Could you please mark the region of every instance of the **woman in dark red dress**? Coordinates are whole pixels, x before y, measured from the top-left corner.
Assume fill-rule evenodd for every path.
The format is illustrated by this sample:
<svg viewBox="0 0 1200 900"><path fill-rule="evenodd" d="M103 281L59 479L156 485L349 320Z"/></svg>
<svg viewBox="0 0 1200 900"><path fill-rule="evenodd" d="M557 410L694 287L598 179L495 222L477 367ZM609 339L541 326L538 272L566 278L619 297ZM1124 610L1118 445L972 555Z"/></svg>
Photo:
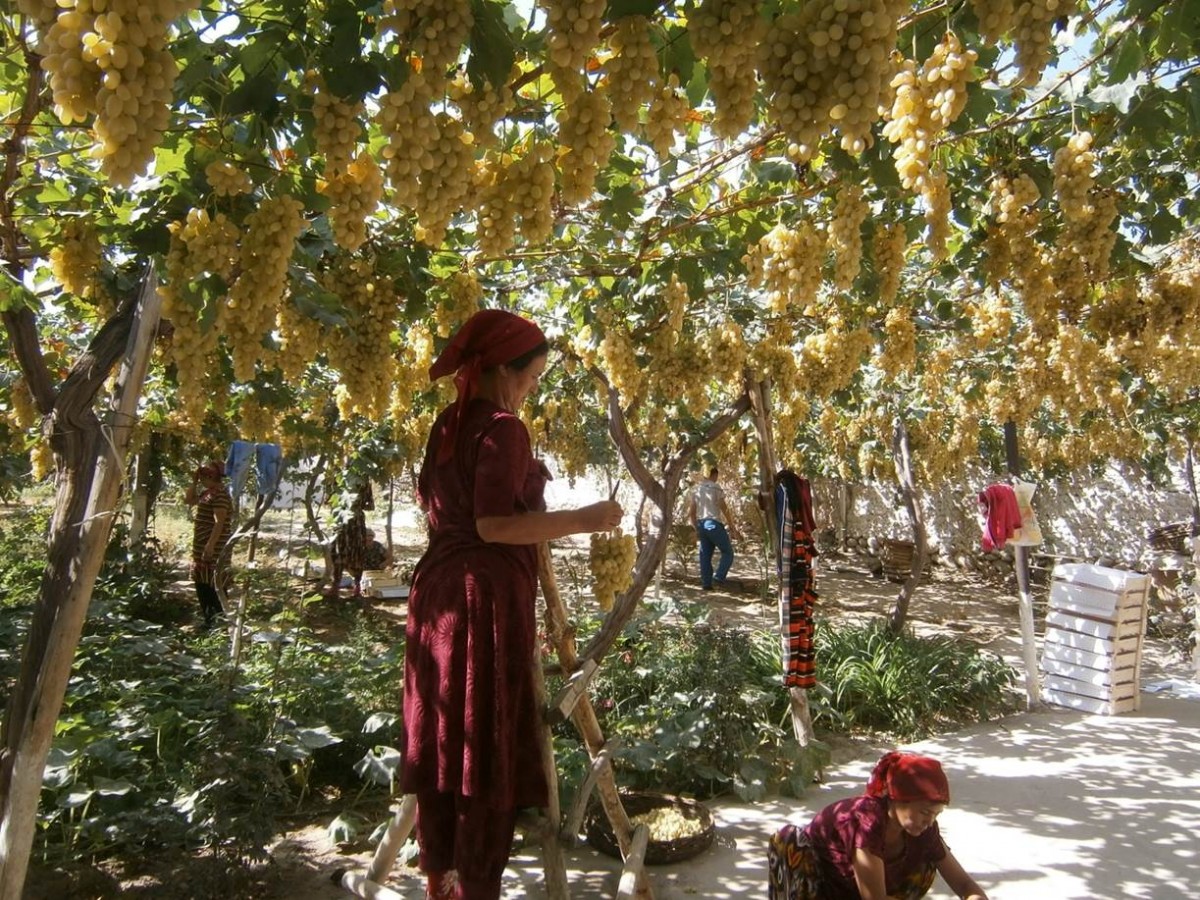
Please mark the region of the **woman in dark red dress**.
<svg viewBox="0 0 1200 900"><path fill-rule="evenodd" d="M456 372L457 399L435 421L417 486L430 526L430 545L416 568L408 608L404 702L404 763L400 787L418 798L417 834L430 897L499 898L501 877L509 857L517 809L546 804L547 790L537 739L540 717L533 693L537 543L571 534L607 530L620 523L621 507L610 500L571 510L546 511L543 496L547 470L533 457L527 430L516 414L545 368L548 344L536 324L500 309L477 313L461 328L429 371L432 380Z"/></svg>

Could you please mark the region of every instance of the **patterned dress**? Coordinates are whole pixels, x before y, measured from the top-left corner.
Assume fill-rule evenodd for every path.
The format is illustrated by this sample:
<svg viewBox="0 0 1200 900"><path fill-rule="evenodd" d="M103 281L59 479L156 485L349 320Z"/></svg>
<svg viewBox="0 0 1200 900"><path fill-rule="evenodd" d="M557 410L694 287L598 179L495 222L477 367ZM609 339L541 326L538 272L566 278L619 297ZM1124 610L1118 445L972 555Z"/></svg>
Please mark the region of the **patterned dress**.
<svg viewBox="0 0 1200 900"><path fill-rule="evenodd" d="M229 539L232 534L234 522L232 500L225 487L222 485L211 489L207 489L198 496L193 528L191 576L194 583L210 586L219 590L228 591L232 583L231 566L232 549L229 545ZM217 510L225 509L226 517L216 543L217 553L215 560L205 562L203 554L215 527Z"/></svg>

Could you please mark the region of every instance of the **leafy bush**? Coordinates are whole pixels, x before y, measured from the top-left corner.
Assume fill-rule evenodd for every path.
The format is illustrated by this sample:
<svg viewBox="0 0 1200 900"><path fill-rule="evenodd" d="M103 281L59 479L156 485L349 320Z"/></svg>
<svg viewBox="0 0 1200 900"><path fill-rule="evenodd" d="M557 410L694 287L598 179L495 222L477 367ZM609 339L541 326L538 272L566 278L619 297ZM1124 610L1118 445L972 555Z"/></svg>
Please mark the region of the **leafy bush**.
<svg viewBox="0 0 1200 900"><path fill-rule="evenodd" d="M0 569L0 609L26 606L34 601L38 592L46 562L49 515L46 509L39 507L15 507L0 520L0 557L4 562Z"/></svg>
<svg viewBox="0 0 1200 900"><path fill-rule="evenodd" d="M593 684L599 718L607 738L621 741L615 758L622 773L621 782L633 787L667 790L707 797L731 788L745 799L756 799L775 789L801 793L825 758L825 747L816 744L802 752L792 737L787 693L780 688L779 671L750 633L720 629L695 619L679 625L660 620L636 623L604 663ZM685 611L694 616L700 606Z"/></svg>
<svg viewBox="0 0 1200 900"><path fill-rule="evenodd" d="M918 637L908 630L895 635L881 619L862 625L834 625L819 620L815 639L819 678L827 687L814 704L814 724L832 730L868 730L884 732L905 741L968 722L982 721L1014 710L1017 698L1014 689L1016 674L998 655L963 640L940 637Z"/></svg>

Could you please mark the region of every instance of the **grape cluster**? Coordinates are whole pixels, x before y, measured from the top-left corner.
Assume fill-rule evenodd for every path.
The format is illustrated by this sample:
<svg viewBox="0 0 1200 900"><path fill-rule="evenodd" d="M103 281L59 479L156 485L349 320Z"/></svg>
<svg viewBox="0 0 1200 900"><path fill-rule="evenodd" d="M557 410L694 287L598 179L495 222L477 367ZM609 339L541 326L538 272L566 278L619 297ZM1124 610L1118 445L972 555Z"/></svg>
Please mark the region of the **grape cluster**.
<svg viewBox="0 0 1200 900"><path fill-rule="evenodd" d="M797 359L798 375L803 391L822 397L827 397L848 386L875 342L866 328L847 330L840 319L833 316L824 330L805 337Z"/></svg>
<svg viewBox="0 0 1200 900"><path fill-rule="evenodd" d="M744 381L745 371L749 356L749 351L743 330L737 322L731 319L725 319L714 327L707 328L701 335L702 344L700 349L709 366L714 381L733 391L740 391Z"/></svg>
<svg viewBox="0 0 1200 900"><path fill-rule="evenodd" d="M885 318L883 346L878 361L879 366L888 377L894 379L904 373L911 372L915 366L917 349L916 332L912 311L906 308L895 307L889 310Z"/></svg>
<svg viewBox="0 0 1200 900"><path fill-rule="evenodd" d="M583 70L599 42L607 0L538 0L538 5L546 12L548 37L548 57L550 74L565 103L571 104L584 89Z"/></svg>
<svg viewBox="0 0 1200 900"><path fill-rule="evenodd" d="M498 88L489 81L473 82L464 71L459 71L448 86L447 95L458 107L465 125L472 135L475 146L488 147L496 142L495 125L515 107L515 94L506 82ZM514 67L509 78L515 78L519 73L519 68Z"/></svg>
<svg viewBox="0 0 1200 900"><path fill-rule="evenodd" d="M13 414L13 422L18 430L24 432L29 430L37 424L41 417L38 412L27 383L22 376L10 384L9 399Z"/></svg>
<svg viewBox="0 0 1200 900"><path fill-rule="evenodd" d="M1016 0L971 0L971 4L979 24L980 34L989 46L1000 42L1011 30L1015 20L1016 10Z"/></svg>
<svg viewBox="0 0 1200 900"><path fill-rule="evenodd" d="M793 229L781 223L754 245L743 259L748 271L748 278L750 286L765 288L772 312L783 313L791 309L803 310L815 302L821 282L821 264L826 249L824 236L809 221L801 221Z"/></svg>
<svg viewBox="0 0 1200 900"><path fill-rule="evenodd" d="M322 349L323 331L320 321L304 313L294 301L286 300L280 306L276 319L276 329L279 339L279 346L276 356L276 363L285 380L289 382L295 382L317 358Z"/></svg>
<svg viewBox="0 0 1200 900"><path fill-rule="evenodd" d="M715 111L713 129L720 137L733 138L743 133L753 118L757 82L755 71L762 41L766 38L768 24L761 14L761 0L702 0L689 24L691 41L696 54L705 60L709 75L709 89L713 96Z"/></svg>
<svg viewBox="0 0 1200 900"><path fill-rule="evenodd" d="M102 248L95 226L87 218L77 217L66 220L61 230L57 246L52 248L49 255L52 273L67 292L85 299L93 298L98 291L100 268L102 260Z"/></svg>
<svg viewBox="0 0 1200 900"><path fill-rule="evenodd" d="M798 161L810 160L822 138L836 130L840 134L842 149L858 155L872 142L871 131L892 75L890 55L896 43L899 18L912 5L902 0L803 0L799 10L781 15L770 27L762 49L761 72L774 121L793 142L788 154Z"/></svg>
<svg viewBox="0 0 1200 900"><path fill-rule="evenodd" d="M622 403L627 406L633 403L643 386L643 370L636 357L632 340L627 328L613 323L606 327L604 335L600 343L599 351L610 382L617 391Z"/></svg>
<svg viewBox="0 0 1200 900"><path fill-rule="evenodd" d="M451 335L477 311L484 296L484 292L478 280L472 273L460 271L451 274L445 281L445 302L439 304L434 312L434 319L438 336L445 338Z"/></svg>
<svg viewBox="0 0 1200 900"><path fill-rule="evenodd" d="M456 63L474 24L474 19L470 0L385 0L381 24L384 31L396 33L404 39L406 50L422 61L423 66L438 72L443 72Z"/></svg>
<svg viewBox="0 0 1200 900"><path fill-rule="evenodd" d="M588 200L592 195L599 172L605 166L615 146L615 138L608 129L612 119L611 103L603 86L585 90L565 106L558 116L558 139L564 150L560 159L562 178L561 193L564 204L576 205Z"/></svg>
<svg viewBox="0 0 1200 900"><path fill-rule="evenodd" d="M377 210L383 195L383 175L370 153L363 153L339 172L326 180L318 189L331 200L328 216L335 242L338 246L351 251L357 250L367 239L367 221Z"/></svg>
<svg viewBox="0 0 1200 900"><path fill-rule="evenodd" d="M928 187L924 194L925 206L925 218L928 226L927 233L927 245L934 259L939 261L945 258L948 252L947 243L950 233L951 200L947 175L942 169L933 168L928 176Z"/></svg>
<svg viewBox="0 0 1200 900"><path fill-rule="evenodd" d="M17 0L17 8L37 25L43 28L52 24L59 14L60 9L57 0Z"/></svg>
<svg viewBox="0 0 1200 900"><path fill-rule="evenodd" d="M417 200L421 175L435 166L433 154L438 141L436 122L431 107L441 89L441 80L430 76L428 69L409 67L406 78L399 88L385 93L380 100L376 123L389 141L382 151L388 177L398 204L412 208Z"/></svg>
<svg viewBox="0 0 1200 900"><path fill-rule="evenodd" d="M875 271L878 278L879 301L882 306L889 307L895 302L899 292L904 265L907 239L904 227L901 223L878 224L873 233L873 254Z"/></svg>
<svg viewBox="0 0 1200 900"><path fill-rule="evenodd" d="M341 374L334 398L342 419L348 420L356 414L377 420L384 414L390 401L390 388L397 371L396 359L390 344L400 300L391 282L376 273L373 260L359 256L339 258L321 277L321 284L341 299L346 322L330 333L326 349L328 358Z"/></svg>
<svg viewBox="0 0 1200 900"><path fill-rule="evenodd" d="M241 168L226 160L216 160L205 166L205 176L214 195L231 197L249 193L253 190L253 183L249 175Z"/></svg>
<svg viewBox="0 0 1200 900"><path fill-rule="evenodd" d="M1056 151L1053 166L1055 196L1065 219L1068 223L1085 219L1090 215L1089 194L1093 186L1096 160L1095 155L1091 148L1093 139L1090 132L1083 131L1072 134L1066 145Z"/></svg>
<svg viewBox="0 0 1200 900"><path fill-rule="evenodd" d="M898 146L892 153L903 187L927 195L929 190L928 173L937 136L961 114L967 99L967 86L974 77L975 50L965 50L954 32L947 32L919 70L913 60L905 60L891 82L894 93L887 122L882 131L885 138Z"/></svg>
<svg viewBox="0 0 1200 900"><path fill-rule="evenodd" d="M593 580L593 594L601 610L606 612L612 609L616 595L624 592L631 586L637 551L635 539L632 535L625 535L619 526L610 533L595 532L590 535L589 567Z"/></svg>
<svg viewBox="0 0 1200 900"><path fill-rule="evenodd" d="M1036 207L1040 199L1040 193L1032 178L1023 173L1013 179L1000 175L991 181L989 201L985 210L995 221L989 222L985 243L984 273L990 286L998 289L1002 282L1010 278L1016 259L1028 260L1037 254L1031 238L1041 217Z"/></svg>
<svg viewBox="0 0 1200 900"><path fill-rule="evenodd" d="M552 234L554 222L553 204L555 173L550 161L553 152L549 144L536 144L526 154L505 166L498 160L489 160L480 168L477 197L478 225L477 234L481 251L487 256L501 256L514 245L517 230L531 244L541 243Z"/></svg>
<svg viewBox="0 0 1200 900"><path fill-rule="evenodd" d="M441 111L435 118L436 139L430 150L430 159L422 172L414 202L418 223L414 231L416 238L427 246L434 247L441 245L454 214L462 210L469 200L475 166L474 148L469 134L461 121Z"/></svg>
<svg viewBox="0 0 1200 900"><path fill-rule="evenodd" d="M242 382L253 378L256 364L263 353L263 338L273 327L288 286L288 268L296 240L305 226L302 203L289 196L282 195L263 200L259 207L246 217L239 254L240 273L231 290L227 306L227 314L221 321L223 331L229 343L235 377Z"/></svg>
<svg viewBox="0 0 1200 900"><path fill-rule="evenodd" d="M850 290L861 269L862 247L861 227L870 210L863 196L861 188L854 184L847 184L838 191L829 230L829 240L834 256L834 286L840 290Z"/></svg>
<svg viewBox="0 0 1200 900"><path fill-rule="evenodd" d="M324 80L312 72L306 81L313 96L314 136L318 152L325 156L325 177L332 177L345 171L355 156L356 147L363 131L361 119L366 106L362 101L352 102L334 95L325 86Z"/></svg>
<svg viewBox="0 0 1200 900"><path fill-rule="evenodd" d="M1053 54L1053 28L1056 21L1070 16L1077 7L1077 0L1019 0L1014 18L1012 37L1016 50L1016 62L1019 72L1017 83L1029 85L1036 84Z"/></svg>
<svg viewBox="0 0 1200 900"><path fill-rule="evenodd" d="M34 482L41 482L55 471L55 466L53 452L47 440L41 438L34 445L30 453L31 475Z"/></svg>
<svg viewBox="0 0 1200 900"><path fill-rule="evenodd" d="M686 96L681 91L677 73L671 73L665 84L657 88L650 102L645 128L645 135L661 162L671 157L676 134L685 128L691 108Z"/></svg>
<svg viewBox="0 0 1200 900"><path fill-rule="evenodd" d="M612 102L614 120L619 130L631 133L637 128L640 111L654 96L659 73L657 52L652 39L649 19L644 16L628 16L619 19L609 42L613 54L606 64L609 92Z"/></svg>
<svg viewBox="0 0 1200 900"><path fill-rule="evenodd" d="M238 424L238 434L251 441L276 442L279 427L278 422L279 410L272 409L249 395L242 395L235 414Z"/></svg>
<svg viewBox="0 0 1200 900"><path fill-rule="evenodd" d="M1013 326L1013 311L1005 293L989 293L981 299L967 305L966 311L971 323L973 336L976 348L981 351L994 347L1003 347L1008 345Z"/></svg>
<svg viewBox="0 0 1200 900"><path fill-rule="evenodd" d="M64 7L45 33L41 48L43 68L49 73L55 111L63 123L84 122L94 113L95 155L101 159L101 171L117 186L126 186L147 170L169 118L177 64L166 46L171 22L198 4L198 0L77 0Z"/></svg>

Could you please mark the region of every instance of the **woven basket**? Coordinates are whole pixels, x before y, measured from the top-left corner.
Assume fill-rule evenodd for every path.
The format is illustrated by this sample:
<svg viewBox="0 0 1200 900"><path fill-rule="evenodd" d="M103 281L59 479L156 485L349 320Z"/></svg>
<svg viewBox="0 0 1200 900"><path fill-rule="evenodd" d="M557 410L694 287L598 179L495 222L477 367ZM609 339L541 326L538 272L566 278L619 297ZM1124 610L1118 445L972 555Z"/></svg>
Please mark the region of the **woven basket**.
<svg viewBox="0 0 1200 900"><path fill-rule="evenodd" d="M1173 552L1183 554L1190 554L1190 547L1186 544L1189 538L1197 535L1196 529L1191 522L1186 521L1169 524L1152 530L1147 535L1149 544L1152 548L1161 552Z"/></svg>
<svg viewBox="0 0 1200 900"><path fill-rule="evenodd" d="M627 814L632 817L666 806L672 806L683 816L695 822L700 828L695 834L672 840L649 840L644 861L650 866L677 862L694 857L710 848L715 836L715 827L710 812L704 805L693 800L665 794L648 792L621 792L621 799ZM598 850L617 859L622 859L619 847L607 816L600 802L593 801L589 807L585 827L589 844Z"/></svg>

